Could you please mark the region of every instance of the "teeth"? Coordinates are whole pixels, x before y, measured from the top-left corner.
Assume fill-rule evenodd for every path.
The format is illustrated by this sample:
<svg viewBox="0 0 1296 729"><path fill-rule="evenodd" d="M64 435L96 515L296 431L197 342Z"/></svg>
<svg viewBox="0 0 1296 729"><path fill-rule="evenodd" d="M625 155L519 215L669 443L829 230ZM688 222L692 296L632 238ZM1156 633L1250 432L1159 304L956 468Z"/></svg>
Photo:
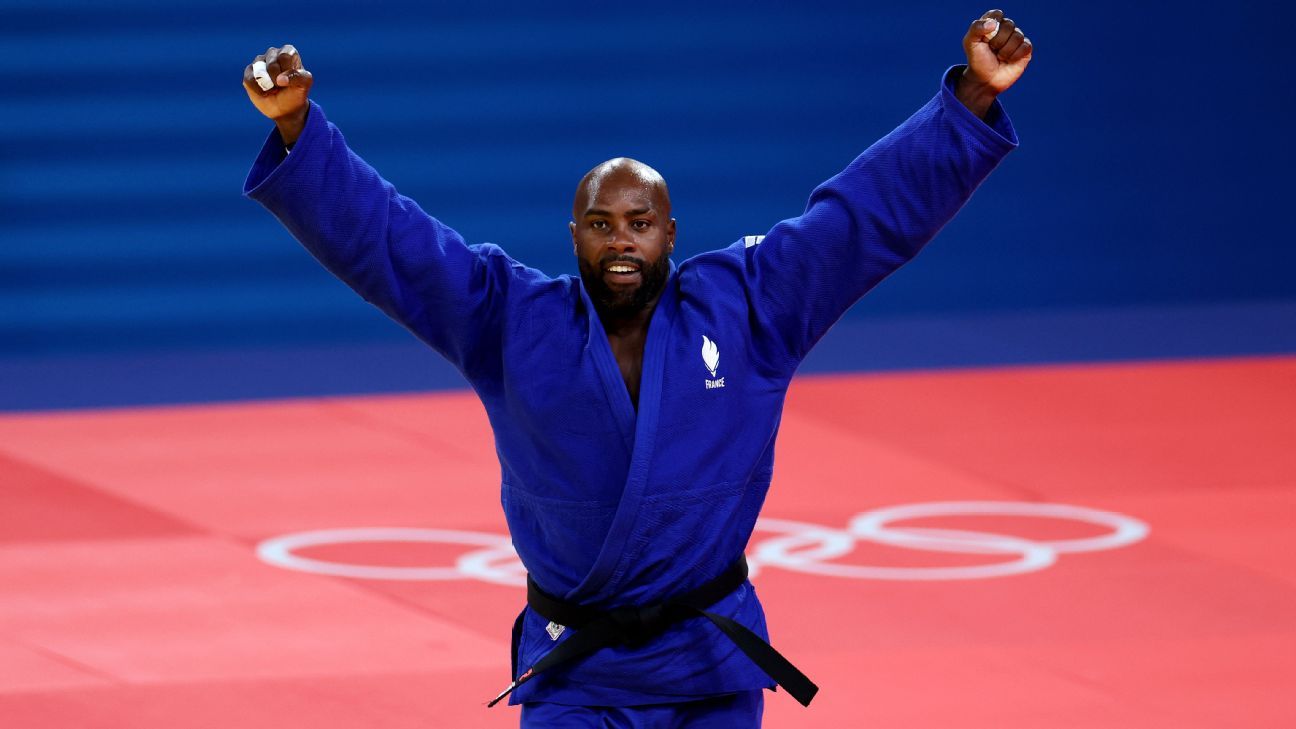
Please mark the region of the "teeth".
<svg viewBox="0 0 1296 729"><path fill-rule="evenodd" d="M617 265L613 266L610 266L608 270L615 273L632 273L636 270L634 267L621 265Z"/></svg>

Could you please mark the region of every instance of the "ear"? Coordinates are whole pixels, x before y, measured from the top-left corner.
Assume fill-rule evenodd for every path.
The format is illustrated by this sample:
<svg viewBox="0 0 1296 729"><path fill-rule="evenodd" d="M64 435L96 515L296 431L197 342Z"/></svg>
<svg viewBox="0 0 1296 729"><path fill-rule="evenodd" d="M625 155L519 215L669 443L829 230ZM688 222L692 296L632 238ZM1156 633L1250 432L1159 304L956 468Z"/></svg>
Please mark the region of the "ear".
<svg viewBox="0 0 1296 729"><path fill-rule="evenodd" d="M576 225L574 221L569 221L569 230L572 238L573 248L573 253L576 254L577 250Z"/></svg>
<svg viewBox="0 0 1296 729"><path fill-rule="evenodd" d="M667 252L668 255L673 252L676 237L677 227L677 222L675 218L670 218L667 228L668 235Z"/></svg>

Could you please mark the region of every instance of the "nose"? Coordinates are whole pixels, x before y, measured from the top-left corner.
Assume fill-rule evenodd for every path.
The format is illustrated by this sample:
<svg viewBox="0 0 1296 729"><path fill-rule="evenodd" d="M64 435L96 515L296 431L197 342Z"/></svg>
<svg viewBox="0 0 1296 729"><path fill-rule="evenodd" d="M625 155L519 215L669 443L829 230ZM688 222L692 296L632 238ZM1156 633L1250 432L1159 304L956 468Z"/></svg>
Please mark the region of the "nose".
<svg viewBox="0 0 1296 729"><path fill-rule="evenodd" d="M635 248L635 244L628 228L621 226L616 226L609 237L607 244L608 248L617 252L622 253Z"/></svg>

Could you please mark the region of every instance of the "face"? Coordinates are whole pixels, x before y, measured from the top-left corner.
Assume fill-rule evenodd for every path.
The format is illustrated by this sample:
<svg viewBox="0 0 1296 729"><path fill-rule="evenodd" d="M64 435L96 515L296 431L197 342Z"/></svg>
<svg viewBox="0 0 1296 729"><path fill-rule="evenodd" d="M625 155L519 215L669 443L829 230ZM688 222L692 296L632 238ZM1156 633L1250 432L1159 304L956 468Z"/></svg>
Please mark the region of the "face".
<svg viewBox="0 0 1296 729"><path fill-rule="evenodd" d="M615 316L633 316L657 299L669 275L669 258L675 240L675 220L671 218L669 197L662 179L647 167L647 173L633 167L615 167L600 176L600 167L586 177L577 193L570 228L582 278L587 290L602 312Z"/></svg>

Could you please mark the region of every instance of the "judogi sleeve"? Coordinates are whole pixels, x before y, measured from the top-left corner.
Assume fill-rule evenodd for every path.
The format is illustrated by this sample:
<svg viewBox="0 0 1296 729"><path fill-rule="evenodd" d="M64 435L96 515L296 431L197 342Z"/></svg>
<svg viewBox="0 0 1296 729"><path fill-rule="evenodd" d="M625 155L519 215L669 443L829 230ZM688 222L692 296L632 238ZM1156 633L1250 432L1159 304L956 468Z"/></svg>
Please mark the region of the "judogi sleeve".
<svg viewBox="0 0 1296 729"><path fill-rule="evenodd" d="M327 269L369 301L430 345L468 375L483 359L498 355L500 297L509 279L512 261L496 245L468 246L457 232L424 212L414 201L402 195L348 147L340 131L326 119L322 109L311 101L306 126L291 152L286 153L278 130L272 131L245 181L244 194L267 208Z"/></svg>
<svg viewBox="0 0 1296 729"><path fill-rule="evenodd" d="M939 93L906 121L862 153L847 168L815 188L802 216L777 223L760 242L748 237L745 262L752 312L767 338L765 352L776 361L771 364L795 367L836 320L874 285L916 255L958 211L987 176L1019 142L1007 115L997 99L983 121L954 97L953 84L965 66L955 66L946 71Z"/></svg>

